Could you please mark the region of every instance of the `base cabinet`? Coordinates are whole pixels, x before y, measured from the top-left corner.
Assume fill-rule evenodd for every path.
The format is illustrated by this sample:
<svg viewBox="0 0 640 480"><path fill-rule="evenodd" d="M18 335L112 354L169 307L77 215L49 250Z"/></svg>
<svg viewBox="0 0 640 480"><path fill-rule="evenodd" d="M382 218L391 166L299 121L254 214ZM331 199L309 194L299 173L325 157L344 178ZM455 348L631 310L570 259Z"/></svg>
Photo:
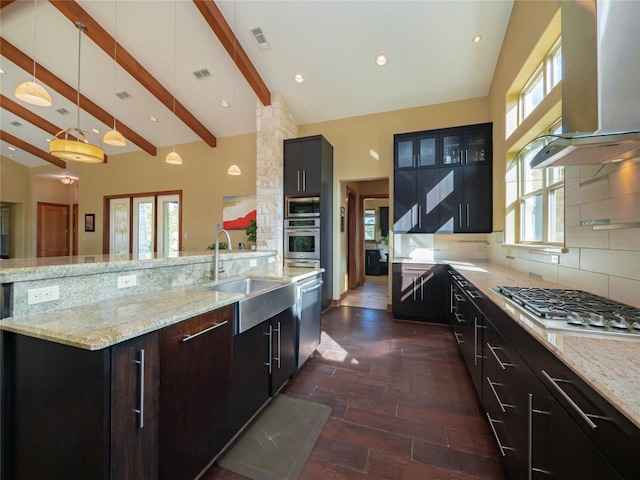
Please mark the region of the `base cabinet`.
<svg viewBox="0 0 640 480"><path fill-rule="evenodd" d="M446 295L446 266L436 264L405 264L395 263L392 267L392 312L395 317L437 323L446 323L444 299Z"/></svg>
<svg viewBox="0 0 640 480"><path fill-rule="evenodd" d="M160 390L159 445L159 479L195 478L224 446L232 436L231 419L232 340L234 313L233 306L228 306L164 328L160 332Z"/></svg>
<svg viewBox="0 0 640 480"><path fill-rule="evenodd" d="M9 479L71 479L131 478L148 479L157 478L158 350L157 331L102 350L90 351L11 333L3 332L3 363L5 367L2 378L2 426L3 444L1 477Z"/></svg>
<svg viewBox="0 0 640 480"><path fill-rule="evenodd" d="M640 430L613 406L590 387L561 361L487 297L482 298L480 307L469 283L455 271L451 271L449 297L449 319L463 356L473 379L499 450L511 479L619 480L640 478L640 463L635 461L634 450L640 439ZM470 318L477 316L482 317L482 326L473 333L477 323ZM478 377L482 382L479 390L477 383ZM479 364L471 362L474 357Z"/></svg>
<svg viewBox="0 0 640 480"><path fill-rule="evenodd" d="M246 423L264 404L270 397L276 394L296 370L296 341L297 335L295 319L293 308L289 308L272 318L238 335L233 338L233 369L232 392L232 408L231 415L233 432L240 430Z"/></svg>

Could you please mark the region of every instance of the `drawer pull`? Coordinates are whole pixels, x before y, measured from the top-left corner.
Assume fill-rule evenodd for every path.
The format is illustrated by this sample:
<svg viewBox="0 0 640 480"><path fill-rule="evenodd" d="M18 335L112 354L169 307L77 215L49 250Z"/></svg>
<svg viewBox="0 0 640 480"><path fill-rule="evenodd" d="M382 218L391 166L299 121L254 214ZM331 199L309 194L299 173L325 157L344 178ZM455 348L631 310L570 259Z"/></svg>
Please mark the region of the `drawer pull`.
<svg viewBox="0 0 640 480"><path fill-rule="evenodd" d="M180 341L184 342L188 341L203 334L218 328L228 323L228 321L225 321L221 323L217 323L199 332L191 335L185 335L183 339Z"/></svg>
<svg viewBox="0 0 640 480"><path fill-rule="evenodd" d="M503 403L494 387L496 385L503 385L497 382L492 382L488 376L487 375L487 380L491 389L503 413L506 412L505 407L509 408L513 408L513 405Z"/></svg>
<svg viewBox="0 0 640 480"><path fill-rule="evenodd" d="M505 363L502 362L497 355L495 350L499 350L501 348L495 347L494 347L487 342L486 344L489 348L494 357L500 366L502 370L506 370L506 367L513 367L513 364Z"/></svg>
<svg viewBox="0 0 640 480"><path fill-rule="evenodd" d="M459 337L460 333L459 335L458 333L454 331L454 333L453 331L456 340L459 346L461 343L465 343L465 342L460 340Z"/></svg>
<svg viewBox="0 0 640 480"><path fill-rule="evenodd" d="M499 448L502 456L505 456L505 450L516 450L513 448L502 445L501 441L500 440L493 424L496 423L502 423L501 421L492 419L488 413L486 413L487 418L490 426Z"/></svg>
<svg viewBox="0 0 640 480"><path fill-rule="evenodd" d="M591 428L595 430L597 426L581 408L571 399L569 395L564 392L557 382L566 382L560 379L555 379L548 375L546 371L542 370L541 372L544 377L551 385L570 405L583 419L587 424Z"/></svg>
<svg viewBox="0 0 640 480"><path fill-rule="evenodd" d="M466 298L465 297L461 295L456 293L454 296L455 296L456 301L461 302L465 302L466 300Z"/></svg>
<svg viewBox="0 0 640 480"><path fill-rule="evenodd" d="M454 313L455 317L459 324L462 324L466 323L466 322L463 315L458 313Z"/></svg>

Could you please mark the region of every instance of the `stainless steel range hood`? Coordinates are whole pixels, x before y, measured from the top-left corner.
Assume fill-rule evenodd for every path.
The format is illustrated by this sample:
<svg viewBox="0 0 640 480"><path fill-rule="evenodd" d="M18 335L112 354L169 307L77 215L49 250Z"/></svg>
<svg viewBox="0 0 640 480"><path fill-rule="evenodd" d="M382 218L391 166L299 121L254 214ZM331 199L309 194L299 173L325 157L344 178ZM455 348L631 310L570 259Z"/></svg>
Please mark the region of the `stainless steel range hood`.
<svg viewBox="0 0 640 480"><path fill-rule="evenodd" d="M551 166L598 164L626 160L640 156L640 2L611 0L568 0L561 2L563 63L562 98L563 131L572 133L542 136L529 143L523 150L529 152L538 151L530 164L533 169Z"/></svg>

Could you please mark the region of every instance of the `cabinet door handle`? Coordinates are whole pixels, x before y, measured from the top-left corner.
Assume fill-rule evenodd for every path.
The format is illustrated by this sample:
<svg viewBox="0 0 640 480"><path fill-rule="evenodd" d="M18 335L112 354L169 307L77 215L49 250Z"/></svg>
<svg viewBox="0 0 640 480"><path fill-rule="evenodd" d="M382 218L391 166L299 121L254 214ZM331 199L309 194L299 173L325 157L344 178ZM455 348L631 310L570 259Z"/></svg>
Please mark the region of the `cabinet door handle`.
<svg viewBox="0 0 640 480"><path fill-rule="evenodd" d="M145 382L145 350L141 349L139 352L139 360L134 360L134 363L138 364L139 380L139 394L138 401L139 405L138 409L134 409L133 411L138 414L138 428L140 429L144 428L144 404Z"/></svg>
<svg viewBox="0 0 640 480"><path fill-rule="evenodd" d="M416 277L414 277L412 281L413 283L413 299L414 301L417 300L416 291L417 291L416 282Z"/></svg>
<svg viewBox="0 0 640 480"><path fill-rule="evenodd" d="M454 336L458 344L459 345L466 342L460 340L459 336L460 334L454 331Z"/></svg>
<svg viewBox="0 0 640 480"><path fill-rule="evenodd" d="M486 344L489 348L494 357L500 366L502 370L506 370L507 365L508 366L512 368L513 364L505 363L502 362L497 355L495 350L500 350L500 348L499 347L495 347L491 346L488 342Z"/></svg>
<svg viewBox="0 0 640 480"><path fill-rule="evenodd" d="M302 294L305 294L310 293L318 289L322 286L324 282L321 281L311 288L307 289L302 289Z"/></svg>
<svg viewBox="0 0 640 480"><path fill-rule="evenodd" d="M277 368L280 369L281 367L280 361L281 359L281 322L278 322L278 325L277 329L273 329L277 332L277 351L278 349L277 357L273 357L273 359L277 361Z"/></svg>
<svg viewBox="0 0 640 480"><path fill-rule="evenodd" d="M470 208L469 204L466 204L466 225L468 229L470 225L469 220L469 216Z"/></svg>
<svg viewBox="0 0 640 480"><path fill-rule="evenodd" d="M264 335L269 337L269 344L268 361L263 364L268 367L268 373L271 374L272 372L272 358L273 352L272 337L273 329L272 325L269 325L269 331L267 334L265 331Z"/></svg>
<svg viewBox="0 0 640 480"><path fill-rule="evenodd" d="M491 429L498 445L502 456L505 456L505 450L514 450L514 448L509 447L502 445L494 426L492 425L495 423L502 423L501 421L492 419L488 413L486 413Z"/></svg>
<svg viewBox="0 0 640 480"><path fill-rule="evenodd" d="M503 413L506 412L505 407L511 408L514 406L512 405L503 403L500 398L494 386L497 385L502 385L501 383L497 382L492 382L488 376L486 378L488 382L492 392L494 395Z"/></svg>
<svg viewBox="0 0 640 480"><path fill-rule="evenodd" d="M419 204L418 206L418 223L418 227L421 228L421 208Z"/></svg>
<svg viewBox="0 0 640 480"><path fill-rule="evenodd" d="M450 313L452 313L453 314L456 307L454 305L454 293L455 289L453 285L451 285L450 288Z"/></svg>
<svg viewBox="0 0 640 480"><path fill-rule="evenodd" d="M225 320L224 322L218 323L215 324L197 333L190 335L185 335L181 341L184 342L188 341L194 338L211 331L216 329L228 323L229 322Z"/></svg>
<svg viewBox="0 0 640 480"><path fill-rule="evenodd" d="M543 414L547 413L539 410L534 410L533 405L533 394L529 394L528 405L529 409L528 414L528 475L527 480L533 480L533 472L540 473L550 477L552 477L552 473L548 471L541 469L533 467L533 413Z"/></svg>
<svg viewBox="0 0 640 480"><path fill-rule="evenodd" d="M303 172L303 191L306 191L306 170L301 171Z"/></svg>
<svg viewBox="0 0 640 480"><path fill-rule="evenodd" d="M544 369L541 372L543 376L551 385L570 405L580 416L586 422L588 426L594 430L598 427L581 408L573 401L568 394L564 392L557 382L561 382L570 383L560 379L555 379L548 375L548 374Z"/></svg>
<svg viewBox="0 0 640 480"><path fill-rule="evenodd" d="M302 190L300 188L300 172L298 169L297 174L297 191L298 191Z"/></svg>
<svg viewBox="0 0 640 480"><path fill-rule="evenodd" d="M423 301L424 301L424 282L425 280L423 276L420 280L420 300Z"/></svg>
<svg viewBox="0 0 640 480"><path fill-rule="evenodd" d="M478 365L478 317L474 315L474 365Z"/></svg>

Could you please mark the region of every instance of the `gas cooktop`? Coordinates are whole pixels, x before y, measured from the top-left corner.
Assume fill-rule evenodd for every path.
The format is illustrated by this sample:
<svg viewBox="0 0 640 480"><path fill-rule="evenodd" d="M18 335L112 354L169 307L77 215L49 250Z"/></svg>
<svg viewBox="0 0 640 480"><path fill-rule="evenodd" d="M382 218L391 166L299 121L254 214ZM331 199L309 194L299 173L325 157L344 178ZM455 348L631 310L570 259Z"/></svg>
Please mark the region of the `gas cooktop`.
<svg viewBox="0 0 640 480"><path fill-rule="evenodd" d="M568 331L582 331L592 333L601 333L640 337L640 309L583 291L566 289L504 286L498 286L495 290L529 313L540 324L547 328Z"/></svg>

